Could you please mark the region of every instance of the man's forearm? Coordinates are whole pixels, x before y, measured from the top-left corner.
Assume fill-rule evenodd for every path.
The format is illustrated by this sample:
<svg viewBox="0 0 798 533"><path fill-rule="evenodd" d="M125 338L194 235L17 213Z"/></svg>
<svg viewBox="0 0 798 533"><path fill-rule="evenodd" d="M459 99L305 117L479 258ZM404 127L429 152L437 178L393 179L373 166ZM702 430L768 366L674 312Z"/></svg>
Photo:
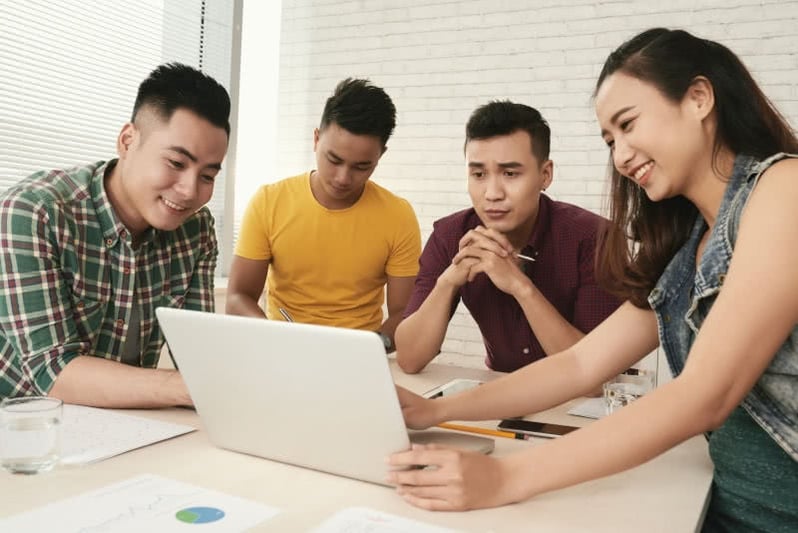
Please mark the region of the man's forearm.
<svg viewBox="0 0 798 533"><path fill-rule="evenodd" d="M458 288L443 282L439 278L438 282L417 311L402 321L397 328L395 336L397 353L397 362L402 370L408 373L416 373L423 369L439 352L447 330L452 302Z"/></svg>
<svg viewBox="0 0 798 533"><path fill-rule="evenodd" d="M264 311L258 304L257 300L242 294L233 293L226 296L225 313L227 314L252 317L257 318L266 318L266 315Z"/></svg>
<svg viewBox="0 0 798 533"><path fill-rule="evenodd" d="M140 368L92 356L79 356L68 363L59 374L48 395L57 398L67 403L110 408L152 408L185 405L193 405L190 396L181 376L176 370Z"/></svg>
<svg viewBox="0 0 798 533"><path fill-rule="evenodd" d="M572 346L586 334L576 328L563 317L559 312L529 280L524 286L513 294L521 307L532 330L547 355L552 355L567 349Z"/></svg>
<svg viewBox="0 0 798 533"><path fill-rule="evenodd" d="M402 310L395 310L392 314L390 310L387 318L381 325L379 332L391 340L391 345L395 348L396 344L395 337L395 332L402 319Z"/></svg>

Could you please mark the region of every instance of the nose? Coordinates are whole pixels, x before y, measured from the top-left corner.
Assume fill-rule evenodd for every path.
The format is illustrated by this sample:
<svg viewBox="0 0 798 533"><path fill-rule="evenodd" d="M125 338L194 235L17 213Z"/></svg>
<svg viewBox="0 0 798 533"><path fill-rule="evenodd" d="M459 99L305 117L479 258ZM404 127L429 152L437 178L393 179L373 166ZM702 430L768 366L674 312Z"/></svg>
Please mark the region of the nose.
<svg viewBox="0 0 798 533"><path fill-rule="evenodd" d="M184 172L179 177L175 183L173 188L178 195L181 201L190 202L194 200L197 196L197 192L198 184L201 178L200 176L196 176L189 172Z"/></svg>
<svg viewBox="0 0 798 533"><path fill-rule="evenodd" d="M334 180L335 184L340 187L345 187L351 184L351 175L349 169L344 165L340 165L337 170L334 176Z"/></svg>
<svg viewBox="0 0 798 533"><path fill-rule="evenodd" d="M498 176L492 175L486 180L485 193L485 199L491 201L497 201L503 199L504 195L503 186L502 180Z"/></svg>
<svg viewBox="0 0 798 533"><path fill-rule="evenodd" d="M628 175L629 168L628 166L634 156L634 152L628 142L627 142L622 138L616 138L614 141L612 156L614 165L621 175Z"/></svg>

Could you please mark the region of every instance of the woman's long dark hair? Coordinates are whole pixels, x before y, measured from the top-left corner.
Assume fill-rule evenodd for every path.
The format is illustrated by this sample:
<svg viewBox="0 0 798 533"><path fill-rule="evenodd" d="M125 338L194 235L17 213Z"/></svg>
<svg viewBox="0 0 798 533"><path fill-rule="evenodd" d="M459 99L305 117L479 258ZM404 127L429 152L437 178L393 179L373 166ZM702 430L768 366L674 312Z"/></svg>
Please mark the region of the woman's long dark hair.
<svg viewBox="0 0 798 533"><path fill-rule="evenodd" d="M658 28L645 31L623 44L607 58L596 84L596 92L607 77L619 71L653 85L669 100L679 103L697 76L706 76L714 90L717 133L713 149L713 159L724 147L735 154L746 154L761 159L778 152L798 152L798 140L787 122L763 93L739 58L725 46L712 41L698 38L685 31ZM617 172L610 159L611 188L609 202L610 223L601 238L597 259L597 277L600 284L608 290L642 308L648 307L647 297L670 260L687 239L697 215L696 207L682 195L657 202L651 201L640 187Z"/></svg>

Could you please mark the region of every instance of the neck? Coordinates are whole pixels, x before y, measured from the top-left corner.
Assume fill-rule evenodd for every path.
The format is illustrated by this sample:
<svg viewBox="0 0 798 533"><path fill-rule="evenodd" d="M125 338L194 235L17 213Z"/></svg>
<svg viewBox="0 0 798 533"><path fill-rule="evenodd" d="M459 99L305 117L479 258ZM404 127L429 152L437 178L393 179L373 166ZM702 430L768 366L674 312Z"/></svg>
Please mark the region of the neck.
<svg viewBox="0 0 798 533"><path fill-rule="evenodd" d="M149 226L135 211L130 205L126 192L122 185L122 173L118 161L110 173L106 175L104 179L105 190L112 208L117 217L127 229L130 233L133 242L140 242L143 235Z"/></svg>
<svg viewBox="0 0 798 533"><path fill-rule="evenodd" d="M346 209L353 206L359 199L362 195L365 185L356 197L343 199L340 200L327 196L323 188L318 182L319 178L317 173L314 169L310 174L310 186L312 194L317 202L325 208L332 210L337 210Z"/></svg>
<svg viewBox="0 0 798 533"><path fill-rule="evenodd" d="M692 180L689 188L685 191L684 196L694 204L710 228L714 227L726 187L734 169L735 154L726 149L722 149L714 159L710 156L703 166L703 170L696 179Z"/></svg>
<svg viewBox="0 0 798 533"><path fill-rule="evenodd" d="M536 213L521 225L503 235L510 241L514 249L520 250L527 246L534 230L538 214L537 210Z"/></svg>

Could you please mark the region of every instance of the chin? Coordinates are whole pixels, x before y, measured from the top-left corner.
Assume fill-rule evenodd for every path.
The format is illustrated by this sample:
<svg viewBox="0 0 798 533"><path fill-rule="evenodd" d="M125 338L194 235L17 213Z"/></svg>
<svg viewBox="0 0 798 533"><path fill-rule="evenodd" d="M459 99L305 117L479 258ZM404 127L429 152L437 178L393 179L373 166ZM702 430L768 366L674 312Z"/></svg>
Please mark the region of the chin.
<svg viewBox="0 0 798 533"><path fill-rule="evenodd" d="M157 219L150 221L150 226L157 230L164 231L173 231L177 229L184 224L188 217L184 217L178 220L174 219Z"/></svg>
<svg viewBox="0 0 798 533"><path fill-rule="evenodd" d="M507 234L511 232L515 229L515 226L511 223L503 221L496 222L487 222L485 225L486 228L496 231L502 234Z"/></svg>
<svg viewBox="0 0 798 533"><path fill-rule="evenodd" d="M644 189L644 191L649 200L653 202L659 202L670 198L674 196L673 194L668 194L664 191L661 191L654 188L650 188L648 189Z"/></svg>

